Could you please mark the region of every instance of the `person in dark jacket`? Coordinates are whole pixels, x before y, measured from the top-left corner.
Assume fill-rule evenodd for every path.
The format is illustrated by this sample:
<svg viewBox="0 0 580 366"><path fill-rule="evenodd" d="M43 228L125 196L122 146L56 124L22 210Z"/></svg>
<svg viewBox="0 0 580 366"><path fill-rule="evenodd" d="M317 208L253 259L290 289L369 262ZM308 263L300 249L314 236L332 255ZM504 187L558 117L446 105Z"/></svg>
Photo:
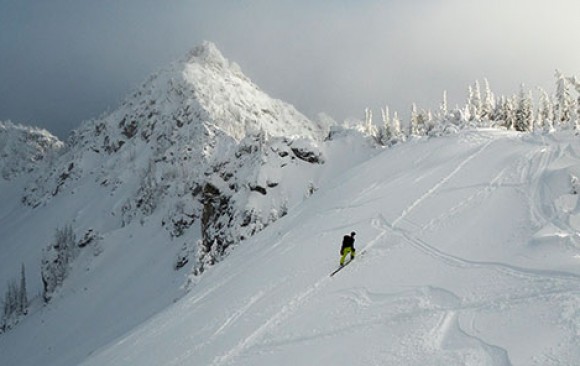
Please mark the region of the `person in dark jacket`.
<svg viewBox="0 0 580 366"><path fill-rule="evenodd" d="M340 265L343 266L345 262L345 260L348 254L350 254L350 260L354 259L355 255L355 250L354 246L355 238L356 233L354 231L349 234L351 235L346 235L344 236L342 244L340 253L341 255L340 261Z"/></svg>

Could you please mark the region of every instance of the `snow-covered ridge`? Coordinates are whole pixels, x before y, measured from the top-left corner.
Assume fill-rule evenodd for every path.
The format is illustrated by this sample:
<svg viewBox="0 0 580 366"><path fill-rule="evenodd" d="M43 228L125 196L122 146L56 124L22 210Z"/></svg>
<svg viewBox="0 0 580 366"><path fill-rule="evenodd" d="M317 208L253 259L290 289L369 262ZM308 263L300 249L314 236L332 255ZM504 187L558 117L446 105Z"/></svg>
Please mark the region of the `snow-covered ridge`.
<svg viewBox="0 0 580 366"><path fill-rule="evenodd" d="M475 129L480 121L443 114L451 129L416 129L438 139L411 133L409 139L380 138L369 122L361 131L336 126L325 140L317 139L325 127L309 121L291 107L266 96L210 43L205 43L179 61L149 78L115 111L82 125L69 139L66 151L34 168L23 206L20 201L20 182L0 180L0 292L26 267L31 302L27 316L0 336L0 364L27 366L118 365L331 365L405 364L484 365L578 364L579 296L580 152L574 131L526 134L503 130ZM64 227L80 237L66 279L55 281L48 305L42 302L44 272L61 252L55 250L54 230ZM359 257L336 278L327 277L337 264L341 236L355 229ZM378 149L376 140L392 148Z"/></svg>
<svg viewBox="0 0 580 366"><path fill-rule="evenodd" d="M280 221L249 240L247 249L234 252L228 260L203 277L191 293L121 338L90 356L83 365L167 364L238 365L369 365L505 365L556 364L574 365L580 360L577 339L580 329L579 261L580 248L577 237L578 192L574 177L580 165L580 154L572 132L541 136L487 130L405 144L381 153L349 170ZM336 278L327 276L337 266L341 235L356 229L359 257ZM339 156L327 151L331 163Z"/></svg>
<svg viewBox="0 0 580 366"><path fill-rule="evenodd" d="M214 43L205 41L200 45L195 47L188 53L183 62L190 64L194 64L203 65L209 67L225 69L229 69L234 72L235 72L242 78L246 78L240 70L238 65L226 59L222 54Z"/></svg>
<svg viewBox="0 0 580 366"><path fill-rule="evenodd" d="M192 51L184 64L182 74L185 85L183 89L192 89L194 98L200 103L200 107L208 113L211 123L237 140L241 139L249 132L263 129L269 134L275 136L295 136L320 137L324 135L326 126L322 126L309 120L293 107L279 100L273 99L264 93L243 74L237 64L231 63L223 57L214 44L207 42Z"/></svg>
<svg viewBox="0 0 580 366"><path fill-rule="evenodd" d="M22 200L19 194L21 187L4 185L0 191L0 248L0 278L17 278L21 263L26 269L29 293L43 295L32 297L27 316L20 323L20 312L6 324L3 339L16 339L37 319L47 320L36 340L37 344L49 344L52 330L59 329L65 334L91 332L93 318L108 329L75 351L90 352L92 347L122 334L167 306L203 276L199 276L243 242L285 216L341 171L366 159L378 151L369 138L356 132L323 142L326 127L310 121L289 105L268 97L209 43L194 51L185 59L150 77L115 110L97 119L86 122L69 137L66 148L56 159L32 172ZM69 261L59 261L61 247L54 234L64 228L78 237L95 238L89 246L70 240L78 249ZM60 316L48 319L42 315L44 306L61 314L70 314L75 320L63 327ZM327 166L327 156L334 148L341 157L339 166ZM63 356L74 363L82 359L61 354L50 360L58 364ZM77 295L98 298L79 303ZM28 363L22 359L12 362L12 353L6 357L9 363ZM6 286L0 282L0 294Z"/></svg>
<svg viewBox="0 0 580 366"><path fill-rule="evenodd" d="M187 160L197 164L204 162L211 164L212 155L225 153L226 145L238 142L249 133L263 132L271 136L295 136L319 138L325 134L327 128L309 120L293 107L283 102L270 98L241 73L238 67L226 60L212 43L206 42L194 50L184 59L153 75L125 100L119 108L102 118L86 122L74 132L68 142L70 153L61 160L60 165L65 168L56 167L53 175L84 175L76 168L69 174L68 167L78 159L87 160L81 167L86 171L99 170L99 164L94 160L108 160L108 166L115 165L114 169L125 169L126 159L114 162L124 155L148 155L149 160ZM63 185L59 181L44 174L40 179L41 183L31 189L26 201L37 206L55 192L55 185ZM48 188L42 189L50 179L54 180ZM199 167L187 166L191 170L200 171ZM95 153L99 156L95 159L87 156Z"/></svg>
<svg viewBox="0 0 580 366"><path fill-rule="evenodd" d="M23 173L30 173L40 165L44 164L65 145L59 139L43 129L31 127L0 121L0 177L8 180Z"/></svg>
<svg viewBox="0 0 580 366"><path fill-rule="evenodd" d="M55 164L37 174L35 181L28 186L23 201L32 207L50 204L54 197L76 192L83 186L92 185L102 187L111 198L109 213L116 218L103 231L125 226L135 221L144 222L157 212L161 216L152 224L164 227L168 237L188 237L178 263L188 260L183 256L194 255L201 271L205 263L214 263L226 254L226 248L250 236L278 218L282 212L302 199L281 189L284 183L274 190L275 178L265 177L265 173L285 176L278 170L291 171L296 164L318 164L324 161L314 142L326 135L327 127L311 121L289 105L266 95L242 73L237 65L228 61L212 43L206 42L190 52L186 57L151 76L114 111L98 119L86 122L69 137L67 150ZM290 152L282 159L296 159L289 163L274 162L267 157L283 158L271 152L272 148ZM292 180L297 189L306 192L311 184L309 177L304 176L302 181ZM301 139L313 141L297 148L292 144ZM242 171L240 161L247 161ZM264 186L259 180L271 182ZM217 206L210 202L222 202Z"/></svg>

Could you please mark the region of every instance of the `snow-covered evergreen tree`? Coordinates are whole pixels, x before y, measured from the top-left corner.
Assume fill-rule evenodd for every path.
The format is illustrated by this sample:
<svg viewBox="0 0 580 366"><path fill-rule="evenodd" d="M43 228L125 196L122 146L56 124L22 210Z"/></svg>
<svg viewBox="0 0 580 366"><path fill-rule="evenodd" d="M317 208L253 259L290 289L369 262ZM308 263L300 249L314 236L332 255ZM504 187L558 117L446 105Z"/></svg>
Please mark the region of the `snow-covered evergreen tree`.
<svg viewBox="0 0 580 366"><path fill-rule="evenodd" d="M377 135L377 141L382 145L388 146L390 142L393 137L393 133L391 125L389 107L386 105L384 109L381 108L381 112L382 116L383 124L378 130Z"/></svg>
<svg viewBox="0 0 580 366"><path fill-rule="evenodd" d="M502 95L496 105L494 112L493 111L495 124L502 127L506 127L506 115L505 113L506 109L505 107L507 102L507 98L506 97Z"/></svg>
<svg viewBox="0 0 580 366"><path fill-rule="evenodd" d="M417 107L415 103L413 103L412 106L410 119L408 136L410 137L415 136L419 136L420 134L419 128L420 120L419 114L417 110Z"/></svg>
<svg viewBox="0 0 580 366"><path fill-rule="evenodd" d="M377 132L372 120L373 118L372 111L370 108L366 108L365 111L365 122L363 127L363 131L368 135L371 136L375 136Z"/></svg>
<svg viewBox="0 0 580 366"><path fill-rule="evenodd" d="M576 130L580 130L580 80L575 76L573 77L569 77L568 80L571 85L576 89L577 94L577 98L575 103L575 107L571 108L574 113L573 114L574 127Z"/></svg>
<svg viewBox="0 0 580 366"><path fill-rule="evenodd" d="M470 97L469 101L470 109L470 120L475 121L481 121L482 111L482 101L480 85L478 80L476 80L473 88L470 87Z"/></svg>
<svg viewBox="0 0 580 366"><path fill-rule="evenodd" d="M490 87L489 82L486 77L484 80L484 85L485 93L483 98L481 114L481 120L488 120L493 121L494 119L493 112L495 108L495 97Z"/></svg>
<svg viewBox="0 0 580 366"><path fill-rule="evenodd" d="M439 107L439 113L438 118L440 121L444 121L447 117L449 113L448 106L447 91L443 91L443 94L442 101Z"/></svg>
<svg viewBox="0 0 580 366"><path fill-rule="evenodd" d="M4 330L9 327L10 321L15 313L16 309L18 308L17 303L17 292L15 283L13 281L8 283L7 289L4 296L3 306L2 321L0 324L0 329Z"/></svg>
<svg viewBox="0 0 580 366"><path fill-rule="evenodd" d="M466 120L471 121L475 119L476 112L474 102L473 104L474 94L473 88L470 84L468 87L468 98L466 106L465 111Z"/></svg>
<svg viewBox="0 0 580 366"><path fill-rule="evenodd" d="M506 128L511 129L515 129L516 121L516 110L517 100L515 96L505 98L505 102L503 106L503 112L502 112L504 119L504 124Z"/></svg>
<svg viewBox="0 0 580 366"><path fill-rule="evenodd" d="M65 225L62 229L57 228L55 232L54 242L48 248L44 250L41 265L41 272L43 284L43 299L48 302L56 288L60 286L68 275L70 263L75 259L78 254L78 249L74 232L71 225Z"/></svg>
<svg viewBox="0 0 580 366"><path fill-rule="evenodd" d="M556 83L556 92L555 97L556 101L554 109L557 122L562 125L566 125L570 123L571 117L571 109L573 104L573 100L569 88L569 83L566 77L557 69L555 73Z"/></svg>
<svg viewBox="0 0 580 366"><path fill-rule="evenodd" d="M549 132L553 131L554 125L554 107L550 97L545 90L540 88L540 97L538 113L538 117L539 123L537 124L541 126L545 132Z"/></svg>
<svg viewBox="0 0 580 366"><path fill-rule="evenodd" d="M533 108L532 101L531 92L526 92L523 84L520 85L520 91L515 112L515 116L514 129L521 132L529 132L533 130Z"/></svg>
<svg viewBox="0 0 580 366"><path fill-rule="evenodd" d="M542 107L543 106L539 105L533 121L533 126L534 124L533 130L536 131L543 131L544 129L544 125L542 116L543 112Z"/></svg>
<svg viewBox="0 0 580 366"><path fill-rule="evenodd" d="M576 102L576 107L575 122L575 126L578 131L580 128L580 91Z"/></svg>
<svg viewBox="0 0 580 366"><path fill-rule="evenodd" d="M393 115L392 121L391 123L393 136L391 140L393 144L405 141L405 137L403 132L401 128L401 124L398 115L399 114L395 111Z"/></svg>
<svg viewBox="0 0 580 366"><path fill-rule="evenodd" d="M0 332L11 328L19 321L21 317L27 314L29 304L27 292L25 268L22 264L21 271L20 283L14 280L10 281L8 284L4 298L3 305L2 317L0 320Z"/></svg>
<svg viewBox="0 0 580 366"><path fill-rule="evenodd" d="M22 264L21 269L21 274L19 292L19 310L20 314L26 314L27 312L28 307L29 303L28 299L27 290L26 279L25 268L24 264Z"/></svg>

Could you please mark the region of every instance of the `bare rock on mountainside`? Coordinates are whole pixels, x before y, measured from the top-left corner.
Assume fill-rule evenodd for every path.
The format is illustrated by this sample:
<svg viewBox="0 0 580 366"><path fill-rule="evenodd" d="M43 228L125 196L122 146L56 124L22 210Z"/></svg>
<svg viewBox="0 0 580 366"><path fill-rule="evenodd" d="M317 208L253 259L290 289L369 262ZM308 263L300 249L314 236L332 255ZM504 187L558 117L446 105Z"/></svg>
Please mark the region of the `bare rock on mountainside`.
<svg viewBox="0 0 580 366"><path fill-rule="evenodd" d="M111 198L110 212L120 228L135 221L143 222L158 213L161 217L157 222L165 228L171 237L182 237L194 228L201 232L202 242L199 257L211 256L210 264L224 255L228 247L260 230L286 210L288 199L271 195L282 195L283 189L274 185L275 178L267 179L267 175L279 176L280 157L270 151L283 141L289 154L298 159L286 168L300 164L320 164L323 160L314 143L292 146L292 141L321 139L327 132L327 126L310 120L290 105L268 96L247 78L237 65L227 60L211 42L205 42L188 53L185 57L150 77L131 93L117 109L97 119L88 121L72 133L67 142L67 150L53 163L37 171L32 182L27 186L23 202L32 207L50 204L53 197L77 190L82 185L92 184L106 190ZM209 204L208 188L213 186L219 193L220 205Z"/></svg>

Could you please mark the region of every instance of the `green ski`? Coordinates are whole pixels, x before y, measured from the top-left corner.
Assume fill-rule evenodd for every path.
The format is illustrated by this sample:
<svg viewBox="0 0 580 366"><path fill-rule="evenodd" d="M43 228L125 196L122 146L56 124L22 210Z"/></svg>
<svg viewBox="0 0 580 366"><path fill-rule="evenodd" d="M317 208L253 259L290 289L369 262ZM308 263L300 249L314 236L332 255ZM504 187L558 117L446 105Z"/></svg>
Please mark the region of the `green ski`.
<svg viewBox="0 0 580 366"><path fill-rule="evenodd" d="M334 276L334 275L349 264L355 259L353 258L352 258L348 260L344 265L340 266L334 271L330 274L330 277Z"/></svg>

